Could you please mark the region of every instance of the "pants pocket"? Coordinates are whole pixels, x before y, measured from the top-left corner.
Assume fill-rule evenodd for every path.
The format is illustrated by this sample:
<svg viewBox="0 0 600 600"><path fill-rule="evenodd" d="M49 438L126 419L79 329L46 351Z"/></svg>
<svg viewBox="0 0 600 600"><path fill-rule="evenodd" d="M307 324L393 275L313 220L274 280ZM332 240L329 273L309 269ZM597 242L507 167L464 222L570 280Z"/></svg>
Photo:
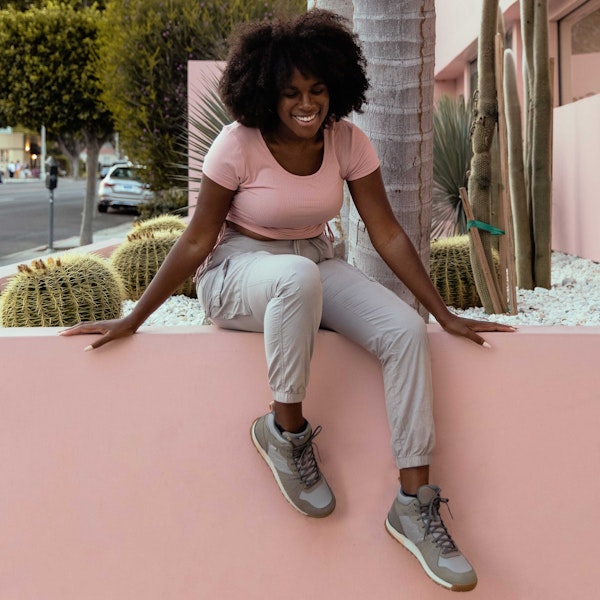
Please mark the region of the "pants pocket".
<svg viewBox="0 0 600 600"><path fill-rule="evenodd" d="M240 264L236 266L229 256L221 264L205 273L200 279L197 286L198 297L208 318L215 319L229 319L250 314L243 299L243 269Z"/></svg>

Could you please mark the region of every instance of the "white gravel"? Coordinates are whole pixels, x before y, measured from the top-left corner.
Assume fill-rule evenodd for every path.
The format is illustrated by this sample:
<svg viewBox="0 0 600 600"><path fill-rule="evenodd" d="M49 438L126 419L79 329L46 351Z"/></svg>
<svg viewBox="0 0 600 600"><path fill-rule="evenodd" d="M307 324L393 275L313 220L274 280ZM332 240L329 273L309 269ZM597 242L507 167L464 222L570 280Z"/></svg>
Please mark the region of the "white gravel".
<svg viewBox="0 0 600 600"><path fill-rule="evenodd" d="M589 260L554 252L552 258L552 289L537 288L532 291L524 290L517 290L518 315L486 315L482 308L453 311L462 316L514 325L567 326L600 326L600 264ZM198 300L180 296L173 296L148 318L144 325L155 326L196 325L208 324ZM124 314L128 314L136 303L127 300L123 306Z"/></svg>

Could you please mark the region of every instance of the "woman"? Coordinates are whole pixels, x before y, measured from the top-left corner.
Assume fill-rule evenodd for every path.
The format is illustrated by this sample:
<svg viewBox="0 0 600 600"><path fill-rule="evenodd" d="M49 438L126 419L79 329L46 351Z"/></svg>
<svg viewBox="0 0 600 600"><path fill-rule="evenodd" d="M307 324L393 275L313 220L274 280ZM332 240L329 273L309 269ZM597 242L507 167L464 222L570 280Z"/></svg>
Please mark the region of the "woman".
<svg viewBox="0 0 600 600"><path fill-rule="evenodd" d="M375 151L363 132L343 118L355 110L360 112L368 85L365 60L357 38L338 16L316 9L286 22L259 22L243 27L233 44L219 90L235 122L222 130L204 159L202 183L193 218L132 313L121 320L80 324L63 334L102 333L88 350L134 333L151 313L190 275L195 272L199 296L208 317L219 327L264 333L269 382L273 393L273 411L252 423L252 442L271 469L284 496L300 513L324 518L335 509L335 498L313 456L312 440L320 432L305 421L302 410L316 332L321 326L341 333L376 354L382 365L393 449L400 475L400 486L385 523L390 534L415 554L430 577L451 590L469 590L476 586L476 574L450 537L439 514L440 490L428 482L430 454L434 444L430 368L426 327L421 317L394 294L333 255L326 223L340 211L345 180L377 252L446 331L485 345L479 331L512 331L511 327L459 318L450 313L432 284L412 244L392 213L385 191Z"/></svg>

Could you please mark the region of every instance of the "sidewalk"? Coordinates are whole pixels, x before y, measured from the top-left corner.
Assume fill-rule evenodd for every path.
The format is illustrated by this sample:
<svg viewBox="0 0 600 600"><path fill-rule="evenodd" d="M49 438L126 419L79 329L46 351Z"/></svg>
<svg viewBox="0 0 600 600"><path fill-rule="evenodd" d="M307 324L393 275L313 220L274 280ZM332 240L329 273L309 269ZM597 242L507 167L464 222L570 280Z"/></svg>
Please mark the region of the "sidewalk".
<svg viewBox="0 0 600 600"><path fill-rule="evenodd" d="M3 180L1 185L8 184L16 184L36 182L39 183L41 182L44 183L41 179L37 177L21 178L8 178L5 176L3 176Z"/></svg>
<svg viewBox="0 0 600 600"><path fill-rule="evenodd" d="M54 242L54 249L50 252L46 246L43 246L7 255L0 257L0 267L5 267L9 265L15 265L15 272L17 264L27 264L36 259L59 255L65 251L75 249L79 247L79 235ZM93 239L93 245L113 239L124 239L132 228L131 222L94 232Z"/></svg>

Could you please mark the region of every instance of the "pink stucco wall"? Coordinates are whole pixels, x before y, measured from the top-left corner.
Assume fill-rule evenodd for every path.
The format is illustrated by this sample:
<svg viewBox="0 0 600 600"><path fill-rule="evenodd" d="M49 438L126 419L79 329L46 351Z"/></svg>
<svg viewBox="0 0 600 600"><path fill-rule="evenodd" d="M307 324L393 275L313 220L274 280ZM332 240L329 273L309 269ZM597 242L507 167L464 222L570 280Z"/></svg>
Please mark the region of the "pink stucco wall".
<svg viewBox="0 0 600 600"><path fill-rule="evenodd" d="M598 182L597 178L599 153L598 144L600 137L600 94L555 109L554 114L553 202L553 223L552 236L554 249L594 260L600 262L600 234L598 230L600 222L600 203L598 199Z"/></svg>
<svg viewBox="0 0 600 600"><path fill-rule="evenodd" d="M363 350L332 332L319 332L305 410L312 423L324 426L318 441L322 467L339 498L335 513L324 521L297 515L286 503L248 438L251 420L266 411L270 395L266 382L262 335L205 328L146 328L132 338L93 352L84 352L86 338L60 338L55 330L0 330L2 369L0 404L0 532L0 597L8 599L54 600L265 599L284 594L289 598L406 600L447 598L449 593L426 579L416 561L386 534L383 523L397 485L383 403L381 375L377 362ZM454 519L446 517L450 528L477 568L481 582L469 598L487 600L555 600L596 597L598 521L587 516L600 493L596 464L600 423L600 380L596 364L600 349L599 328L524 328L516 334L489 334L490 351L453 337L430 324L438 438L431 476L450 498Z"/></svg>

